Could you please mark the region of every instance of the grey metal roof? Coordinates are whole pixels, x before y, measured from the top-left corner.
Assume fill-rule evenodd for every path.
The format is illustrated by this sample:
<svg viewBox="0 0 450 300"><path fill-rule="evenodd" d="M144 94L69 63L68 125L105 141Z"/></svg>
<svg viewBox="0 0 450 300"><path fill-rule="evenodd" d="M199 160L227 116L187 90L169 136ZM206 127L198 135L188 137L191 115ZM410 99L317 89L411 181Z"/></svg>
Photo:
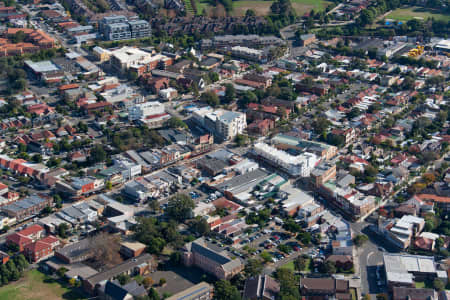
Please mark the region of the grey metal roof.
<svg viewBox="0 0 450 300"><path fill-rule="evenodd" d="M191 251L194 252L198 253L203 256L208 258L216 262L221 265L223 265L231 261L231 259L218 252L214 251L206 246L203 239L199 239L197 240L192 242Z"/></svg>
<svg viewBox="0 0 450 300"><path fill-rule="evenodd" d="M152 261L152 256L147 253L140 256L126 261L110 269L90 277L86 280L93 286L94 286L102 281L111 279L118 275L130 270L137 266L138 266L146 262Z"/></svg>
<svg viewBox="0 0 450 300"><path fill-rule="evenodd" d="M27 197L12 204L8 205L2 207L2 210L6 210L16 212L38 205L41 203L46 201L46 200L36 195L32 195Z"/></svg>

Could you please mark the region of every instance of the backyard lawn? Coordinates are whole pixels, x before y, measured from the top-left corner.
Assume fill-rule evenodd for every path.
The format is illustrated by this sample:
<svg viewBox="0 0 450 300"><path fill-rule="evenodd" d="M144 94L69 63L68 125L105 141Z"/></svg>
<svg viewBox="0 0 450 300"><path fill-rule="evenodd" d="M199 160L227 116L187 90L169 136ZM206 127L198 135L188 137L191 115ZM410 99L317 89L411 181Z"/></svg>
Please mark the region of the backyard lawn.
<svg viewBox="0 0 450 300"><path fill-rule="evenodd" d="M82 297L77 293L68 288L64 287L53 279L42 273L34 269L25 274L24 278L0 288L0 300L55 300L66 299L70 300L87 299Z"/></svg>
<svg viewBox="0 0 450 300"><path fill-rule="evenodd" d="M295 271L294 262L295 261L291 261L280 267L282 268L291 269L289 270ZM312 270L310 270L311 259L309 258L307 259L306 260L306 268L302 271L308 273Z"/></svg>
<svg viewBox="0 0 450 300"><path fill-rule="evenodd" d="M393 19L399 21L407 21L416 18L425 20L432 17L437 20L441 20L450 21L450 15L446 14L442 14L436 11L427 10L427 9L416 7L410 7L408 8L400 8L393 11L384 18L389 19Z"/></svg>
<svg viewBox="0 0 450 300"><path fill-rule="evenodd" d="M294 271L295 269L293 261L291 261L285 264L280 268L283 268L288 269Z"/></svg>

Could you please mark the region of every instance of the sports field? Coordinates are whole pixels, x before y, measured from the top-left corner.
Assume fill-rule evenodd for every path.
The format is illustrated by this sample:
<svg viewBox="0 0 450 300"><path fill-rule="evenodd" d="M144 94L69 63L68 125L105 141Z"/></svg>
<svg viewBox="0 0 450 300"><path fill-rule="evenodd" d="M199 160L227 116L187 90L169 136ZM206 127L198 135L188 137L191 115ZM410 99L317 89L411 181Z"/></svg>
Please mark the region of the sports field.
<svg viewBox="0 0 450 300"><path fill-rule="evenodd" d="M408 8L400 8L393 11L384 18L389 19L393 19L399 21L407 21L415 18L420 19L426 20L428 18L433 18L437 20L441 20L450 21L450 15L446 14L442 14L436 11L432 11L427 9L416 7L410 7Z"/></svg>
<svg viewBox="0 0 450 300"><path fill-rule="evenodd" d="M270 7L273 1L255 0L245 0L239 1L233 1L233 10L232 15L239 16L243 16L249 8L255 11L256 15L261 16L266 15L270 13ZM330 2L323 0L291 0L292 5L298 15L301 16L313 9L316 11L321 11L325 9ZM197 8L197 14L201 14L204 8L208 10L211 7L208 0L195 0Z"/></svg>
<svg viewBox="0 0 450 300"><path fill-rule="evenodd" d="M40 272L34 269L26 273L24 277L17 281L9 284L0 288L0 300L57 300L66 299L70 300L87 299L81 297L75 292L68 288L62 286L51 278Z"/></svg>

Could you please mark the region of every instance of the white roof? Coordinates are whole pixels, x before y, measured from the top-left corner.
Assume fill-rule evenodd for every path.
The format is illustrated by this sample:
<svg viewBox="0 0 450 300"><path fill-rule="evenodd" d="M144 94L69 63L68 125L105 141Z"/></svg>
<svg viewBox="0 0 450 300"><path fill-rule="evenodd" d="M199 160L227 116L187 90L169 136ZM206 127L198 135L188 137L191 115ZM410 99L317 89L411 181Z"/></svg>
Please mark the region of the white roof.
<svg viewBox="0 0 450 300"><path fill-rule="evenodd" d="M436 273L436 269L433 257L412 255L408 255L385 253L383 257L388 281L403 282L412 282L413 277L413 273L419 272L422 273Z"/></svg>

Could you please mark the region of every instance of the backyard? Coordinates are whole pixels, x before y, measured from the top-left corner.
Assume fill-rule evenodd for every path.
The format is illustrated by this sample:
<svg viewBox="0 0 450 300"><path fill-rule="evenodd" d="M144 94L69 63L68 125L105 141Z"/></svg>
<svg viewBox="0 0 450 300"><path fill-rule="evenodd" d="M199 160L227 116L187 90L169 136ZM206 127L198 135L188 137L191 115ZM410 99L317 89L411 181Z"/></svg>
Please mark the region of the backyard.
<svg viewBox="0 0 450 300"><path fill-rule="evenodd" d="M86 299L71 289L63 286L52 278L42 273L35 269L27 272L24 277L16 282L14 282L0 288L0 300L39 300L43 299L50 300L55 300L66 299L71 300Z"/></svg>

